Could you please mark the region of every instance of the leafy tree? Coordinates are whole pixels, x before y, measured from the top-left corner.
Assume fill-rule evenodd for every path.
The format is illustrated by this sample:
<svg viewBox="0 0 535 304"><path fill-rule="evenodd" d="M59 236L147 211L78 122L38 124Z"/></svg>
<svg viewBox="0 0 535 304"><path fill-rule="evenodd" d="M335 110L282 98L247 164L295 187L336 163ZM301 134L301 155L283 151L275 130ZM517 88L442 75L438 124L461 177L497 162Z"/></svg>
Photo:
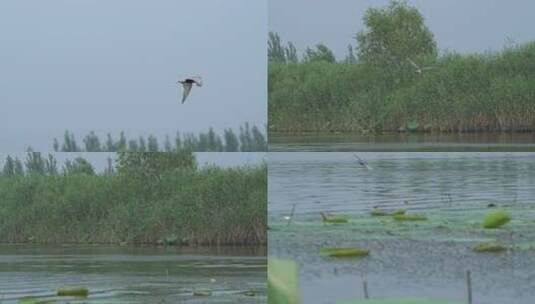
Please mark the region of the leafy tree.
<svg viewBox="0 0 535 304"><path fill-rule="evenodd" d="M225 130L224 131L225 147L225 151L228 152L238 152L239 150L239 140L238 138L233 131L230 128Z"/></svg>
<svg viewBox="0 0 535 304"><path fill-rule="evenodd" d="M14 172L16 176L20 176L24 175L24 167L21 160L17 158L15 158L14 165Z"/></svg>
<svg viewBox="0 0 535 304"><path fill-rule="evenodd" d="M170 140L168 135L166 135L164 143L164 148L165 152L171 152L172 150L172 148Z"/></svg>
<svg viewBox="0 0 535 304"><path fill-rule="evenodd" d="M193 153L181 151L169 153L161 152L149 152L141 153L119 152L116 167L118 173L129 178L136 178L150 185L155 182L159 182L163 173L167 171L179 169L190 169L195 170L197 167L197 163Z"/></svg>
<svg viewBox="0 0 535 304"><path fill-rule="evenodd" d="M107 148L105 148L107 152L115 152L117 151L116 146L112 137L110 133L108 133L107 136L107 138L105 146Z"/></svg>
<svg viewBox="0 0 535 304"><path fill-rule="evenodd" d="M45 173L45 162L41 156L42 155L38 152L33 152L30 148L27 152L26 162L25 160L25 162L26 172L30 174L37 174L44 175Z"/></svg>
<svg viewBox="0 0 535 304"><path fill-rule="evenodd" d="M51 154L49 154L47 160L45 160L45 172L49 175L57 175L58 171L57 166L57 161L53 155Z"/></svg>
<svg viewBox="0 0 535 304"><path fill-rule="evenodd" d="M100 141L98 137L93 130L87 135L85 136L83 140L85 147L85 151L90 152L100 152L101 150L101 146Z"/></svg>
<svg viewBox="0 0 535 304"><path fill-rule="evenodd" d="M179 151L182 149L182 141L181 137L180 132L177 131L175 137L175 148L178 152Z"/></svg>
<svg viewBox="0 0 535 304"><path fill-rule="evenodd" d="M137 150L139 149L137 140L133 139L131 139L130 141L129 139L128 146L128 151L133 152L139 151Z"/></svg>
<svg viewBox="0 0 535 304"><path fill-rule="evenodd" d="M126 151L127 145L126 146L127 141L123 130L122 132L121 130L119 140L115 146L118 151Z"/></svg>
<svg viewBox="0 0 535 304"><path fill-rule="evenodd" d="M56 152L60 151L59 150L59 143L56 137L55 139L54 137L53 142L53 150Z"/></svg>
<svg viewBox="0 0 535 304"><path fill-rule="evenodd" d="M335 63L336 59L333 53L326 45L322 44L318 44L315 49L307 48L304 55L303 60L305 62L313 62L324 61L330 63Z"/></svg>
<svg viewBox="0 0 535 304"><path fill-rule="evenodd" d="M347 54L345 59L345 63L351 64L355 64L357 61L356 57L355 56L355 52L352 45L350 43L348 46L348 54Z"/></svg>
<svg viewBox="0 0 535 304"><path fill-rule="evenodd" d="M90 162L85 159L81 157L77 157L73 160L66 160L64 166L64 174L70 175L71 174L82 174L93 175L95 174L94 169Z"/></svg>
<svg viewBox="0 0 535 304"><path fill-rule="evenodd" d="M250 128L248 123L244 123L246 124L242 127L240 127L240 133L239 137L241 142L240 151L244 152L248 152L253 151L253 146Z"/></svg>
<svg viewBox="0 0 535 304"><path fill-rule="evenodd" d="M263 133L255 126L251 129L251 131L253 139L253 144L252 151L266 151L267 149L267 142Z"/></svg>
<svg viewBox="0 0 535 304"><path fill-rule="evenodd" d="M357 34L356 39L358 43L358 58L364 62L382 65L399 65L406 62L409 57L427 56L431 55L436 57L437 51L437 47L433 35L424 23L424 18L416 8L408 5L405 1L391 1L388 6L381 8L369 8L366 12L363 18L365 29Z"/></svg>
<svg viewBox="0 0 535 304"><path fill-rule="evenodd" d="M144 138L140 136L139 139L139 147L138 151L141 152L146 152L147 150L147 146Z"/></svg>
<svg viewBox="0 0 535 304"><path fill-rule="evenodd" d="M196 137L192 134L186 134L183 143L183 150L186 151L196 151L194 150L200 151L198 150L203 151L201 150L196 148L200 146L198 141Z"/></svg>
<svg viewBox="0 0 535 304"><path fill-rule="evenodd" d="M214 152L219 151L218 142L218 137L214 131L213 128L210 127L210 128L207 135L208 144L208 148L206 151L210 152Z"/></svg>
<svg viewBox="0 0 535 304"><path fill-rule="evenodd" d="M293 43L292 42L288 42L288 46L285 48L285 52L286 62L291 63L298 63L299 60L298 59L297 51Z"/></svg>
<svg viewBox="0 0 535 304"><path fill-rule="evenodd" d="M4 176L11 177L15 175L15 161L12 157L8 155L5 162L2 173L3 173Z"/></svg>
<svg viewBox="0 0 535 304"><path fill-rule="evenodd" d="M268 47L268 60L271 62L286 63L286 54L285 49L278 34L273 32L269 32Z"/></svg>
<svg viewBox="0 0 535 304"><path fill-rule="evenodd" d="M61 150L64 152L79 152L80 150L77 144L75 139L74 134L70 133L67 131L65 131L63 145Z"/></svg>
<svg viewBox="0 0 535 304"><path fill-rule="evenodd" d="M151 152L158 152L159 150L158 142L156 137L152 135L151 134L148 138L148 151Z"/></svg>
<svg viewBox="0 0 535 304"><path fill-rule="evenodd" d="M110 175L114 174L115 171L113 165L112 159L111 157L107 157L107 165L104 172L106 175Z"/></svg>

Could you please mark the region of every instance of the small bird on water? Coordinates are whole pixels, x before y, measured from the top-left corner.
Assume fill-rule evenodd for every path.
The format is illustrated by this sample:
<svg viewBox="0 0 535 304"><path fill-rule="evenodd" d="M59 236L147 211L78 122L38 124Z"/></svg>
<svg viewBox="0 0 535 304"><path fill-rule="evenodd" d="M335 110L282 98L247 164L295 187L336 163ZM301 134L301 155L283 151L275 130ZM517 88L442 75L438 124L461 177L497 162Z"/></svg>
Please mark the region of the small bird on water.
<svg viewBox="0 0 535 304"><path fill-rule="evenodd" d="M194 84L199 87L203 86L202 85L202 78L198 76L193 76L195 77L190 77L183 80L178 80L177 85L178 83L182 84L183 88L183 92L182 103L183 104L190 93L191 89Z"/></svg>
<svg viewBox="0 0 535 304"><path fill-rule="evenodd" d="M372 170L372 167L369 166L367 161L361 158L357 155L354 155L354 156L358 162L361 166L368 170Z"/></svg>

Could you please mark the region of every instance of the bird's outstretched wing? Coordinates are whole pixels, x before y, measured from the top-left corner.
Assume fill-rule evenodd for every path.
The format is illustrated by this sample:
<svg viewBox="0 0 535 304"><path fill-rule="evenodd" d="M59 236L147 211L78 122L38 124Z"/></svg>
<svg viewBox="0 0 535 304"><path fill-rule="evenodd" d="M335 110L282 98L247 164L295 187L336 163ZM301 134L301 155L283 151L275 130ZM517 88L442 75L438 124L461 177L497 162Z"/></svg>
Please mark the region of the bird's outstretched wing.
<svg viewBox="0 0 535 304"><path fill-rule="evenodd" d="M192 84L190 83L182 83L183 88L183 92L182 103L184 103L190 92L192 88Z"/></svg>
<svg viewBox="0 0 535 304"><path fill-rule="evenodd" d="M200 87L203 85L203 82L201 77L199 76L194 76L190 78L194 80L196 85Z"/></svg>
<svg viewBox="0 0 535 304"><path fill-rule="evenodd" d="M413 67L414 67L418 70L420 70L420 67L413 61L409 58L407 58L407 61L409 61Z"/></svg>

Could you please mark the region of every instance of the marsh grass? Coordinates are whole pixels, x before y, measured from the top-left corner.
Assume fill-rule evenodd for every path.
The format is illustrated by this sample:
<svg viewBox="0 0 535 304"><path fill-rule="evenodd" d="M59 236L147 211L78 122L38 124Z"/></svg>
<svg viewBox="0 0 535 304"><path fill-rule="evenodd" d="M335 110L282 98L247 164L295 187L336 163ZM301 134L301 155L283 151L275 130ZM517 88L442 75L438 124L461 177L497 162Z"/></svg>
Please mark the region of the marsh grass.
<svg viewBox="0 0 535 304"><path fill-rule="evenodd" d="M435 67L418 75L411 66L389 67L385 68L363 63L358 64L318 62L282 64L273 62L269 64L269 131L282 132L313 132L330 131L371 132L394 131L441 132L518 132L535 131L535 41L524 45L505 48L502 52L464 55L448 53L435 58L418 58L419 65Z"/></svg>
<svg viewBox="0 0 535 304"><path fill-rule="evenodd" d="M117 173L95 174L78 173L48 174L27 173L20 175L0 176L0 242L19 243L27 242L44 243L99 243L156 244L165 238L176 237L182 245L266 244L267 169L265 165L223 168L213 166L200 168L193 166L166 170L162 169L157 173L145 174L151 170L129 170L119 169ZM146 154L152 160L158 154ZM161 152L160 156L169 155Z"/></svg>

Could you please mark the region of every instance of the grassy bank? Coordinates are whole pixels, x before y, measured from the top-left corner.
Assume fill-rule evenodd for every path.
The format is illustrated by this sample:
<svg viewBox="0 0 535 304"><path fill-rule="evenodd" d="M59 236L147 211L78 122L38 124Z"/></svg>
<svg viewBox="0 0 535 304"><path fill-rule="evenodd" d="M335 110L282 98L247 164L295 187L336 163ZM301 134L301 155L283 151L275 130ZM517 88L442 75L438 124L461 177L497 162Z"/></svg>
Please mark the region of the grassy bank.
<svg viewBox="0 0 535 304"><path fill-rule="evenodd" d="M73 243L114 243L155 244L166 242L186 245L211 244L265 244L266 240L267 177L265 165L229 168L211 167L198 168L192 153L120 153L114 169L98 175L87 169L87 164L80 160L71 162L69 169L59 170L49 169L49 158L42 158L42 166L35 165L36 153L28 153L25 171L5 169L0 179L0 242ZM40 166L44 170L35 170Z"/></svg>
<svg viewBox="0 0 535 304"><path fill-rule="evenodd" d="M470 55L448 54L434 58L421 58L416 60L420 66L432 66L418 75L412 66L406 64L394 68L376 66L364 63L337 63L319 62L284 64L269 63L269 131L289 132L306 131L395 131L404 130L452 132L503 131L512 132L535 131L535 42L521 46L510 48L498 53L476 54Z"/></svg>

